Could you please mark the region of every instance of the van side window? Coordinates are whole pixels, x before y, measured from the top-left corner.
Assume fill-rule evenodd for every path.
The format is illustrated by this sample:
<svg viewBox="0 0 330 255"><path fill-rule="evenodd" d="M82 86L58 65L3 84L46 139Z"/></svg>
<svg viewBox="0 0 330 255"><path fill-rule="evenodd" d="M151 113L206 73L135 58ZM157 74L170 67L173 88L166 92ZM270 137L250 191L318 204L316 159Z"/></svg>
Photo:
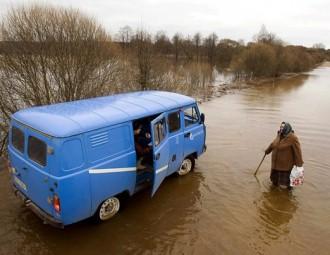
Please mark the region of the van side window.
<svg viewBox="0 0 330 255"><path fill-rule="evenodd" d="M64 142L62 148L62 166L65 171L73 170L83 165L83 154L81 141L78 139L73 139Z"/></svg>
<svg viewBox="0 0 330 255"><path fill-rule="evenodd" d="M180 129L180 111L178 111L176 112L171 113L168 115L168 119L169 131L170 133L174 132Z"/></svg>
<svg viewBox="0 0 330 255"><path fill-rule="evenodd" d="M46 143L39 139L33 136L29 136L28 141L28 155L30 159L39 164L42 166L46 166L47 154L47 147Z"/></svg>
<svg viewBox="0 0 330 255"><path fill-rule="evenodd" d="M12 127L12 138L11 136L12 145L19 151L23 153L24 153L24 135L23 131L18 128L14 127Z"/></svg>
<svg viewBox="0 0 330 255"><path fill-rule="evenodd" d="M186 127L196 123L200 120L199 119L196 109L195 105L194 107L190 107L184 110L184 114L185 126Z"/></svg>
<svg viewBox="0 0 330 255"><path fill-rule="evenodd" d="M155 146L159 145L164 139L166 135L166 129L165 122L165 118L162 119L156 123L155 123L153 128L154 130L154 138Z"/></svg>

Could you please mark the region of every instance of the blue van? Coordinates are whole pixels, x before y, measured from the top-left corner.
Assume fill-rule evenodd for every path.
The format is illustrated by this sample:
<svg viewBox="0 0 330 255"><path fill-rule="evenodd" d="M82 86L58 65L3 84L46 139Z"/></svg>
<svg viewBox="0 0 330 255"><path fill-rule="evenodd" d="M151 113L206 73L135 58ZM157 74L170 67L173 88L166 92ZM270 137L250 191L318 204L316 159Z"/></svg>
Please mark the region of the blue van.
<svg viewBox="0 0 330 255"><path fill-rule="evenodd" d="M132 195L143 188L150 187L152 197L165 177L176 172L180 175L185 175L194 168L195 161L206 149L205 140L206 134L204 122L204 115L200 114L196 101L192 98L175 93L155 91L129 93L30 108L19 111L12 115L8 149L11 166L12 181L15 194L23 199L23 203L47 223L60 228L93 216L100 221L109 219L119 211L121 197Z"/></svg>

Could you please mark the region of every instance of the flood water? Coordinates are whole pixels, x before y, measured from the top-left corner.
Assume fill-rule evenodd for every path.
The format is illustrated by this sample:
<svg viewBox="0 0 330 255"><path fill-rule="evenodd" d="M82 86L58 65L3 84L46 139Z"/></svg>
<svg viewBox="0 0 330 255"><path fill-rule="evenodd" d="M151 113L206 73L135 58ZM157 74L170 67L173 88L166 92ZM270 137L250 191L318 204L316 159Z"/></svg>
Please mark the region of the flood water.
<svg viewBox="0 0 330 255"><path fill-rule="evenodd" d="M323 65L307 74L287 80L243 90L213 100L202 105L202 111L206 114L208 151L199 160L195 171L184 177L168 177L152 200L149 196L149 191L144 191L131 198L121 212L114 219L99 225L87 221L59 230L43 224L34 214L22 207L11 191L7 171L0 171L0 254L178 254L329 254L330 246L330 108L330 66ZM266 158L256 179L253 173L263 155L263 151L274 137L282 119L290 122L301 142L305 164L305 183L291 192L280 189L272 189L269 180L270 156Z"/></svg>

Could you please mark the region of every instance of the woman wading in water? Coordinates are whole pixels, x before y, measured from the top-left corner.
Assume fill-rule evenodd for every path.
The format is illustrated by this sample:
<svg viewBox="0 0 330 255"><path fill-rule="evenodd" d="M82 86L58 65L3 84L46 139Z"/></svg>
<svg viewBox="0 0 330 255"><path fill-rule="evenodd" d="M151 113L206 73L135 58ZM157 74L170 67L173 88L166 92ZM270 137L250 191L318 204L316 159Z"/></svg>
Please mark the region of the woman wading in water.
<svg viewBox="0 0 330 255"><path fill-rule="evenodd" d="M274 186L278 186L281 185L285 186L289 189L291 189L290 182L290 174L293 167L295 165L298 167L302 167L303 163L302 154L300 144L298 138L294 133L290 124L286 122L282 122L276 138L268 147L265 151L265 154L268 154L272 152L272 156L271 171L270 178Z"/></svg>

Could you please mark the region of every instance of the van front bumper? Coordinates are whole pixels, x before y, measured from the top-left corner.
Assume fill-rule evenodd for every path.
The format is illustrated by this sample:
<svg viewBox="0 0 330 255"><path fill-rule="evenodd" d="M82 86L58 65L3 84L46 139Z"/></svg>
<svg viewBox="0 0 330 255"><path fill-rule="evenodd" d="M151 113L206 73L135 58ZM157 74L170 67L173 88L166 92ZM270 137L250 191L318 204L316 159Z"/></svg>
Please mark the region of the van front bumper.
<svg viewBox="0 0 330 255"><path fill-rule="evenodd" d="M64 224L60 221L47 213L40 208L29 199L20 191L14 186L13 187L14 193L19 199L23 201L24 205L30 209L33 212L40 218L42 219L45 224L48 224L54 227L59 228L64 228Z"/></svg>

